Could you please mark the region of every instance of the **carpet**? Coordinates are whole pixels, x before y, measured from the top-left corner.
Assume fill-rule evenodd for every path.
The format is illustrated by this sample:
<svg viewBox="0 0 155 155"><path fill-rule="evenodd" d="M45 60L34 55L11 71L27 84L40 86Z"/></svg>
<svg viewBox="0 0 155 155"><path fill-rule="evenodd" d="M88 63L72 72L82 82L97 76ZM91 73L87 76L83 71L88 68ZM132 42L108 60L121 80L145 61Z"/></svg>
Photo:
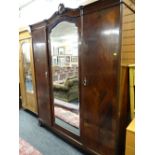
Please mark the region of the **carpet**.
<svg viewBox="0 0 155 155"><path fill-rule="evenodd" d="M38 118L24 110L20 109L19 112L19 136L29 143L40 152L44 155L85 155L87 154L83 153L71 145L67 143L63 139L56 135L52 132L43 127L40 127L38 124Z"/></svg>
<svg viewBox="0 0 155 155"><path fill-rule="evenodd" d="M79 114L73 112L63 108L55 106L54 108L55 112L55 116L69 124L77 128L79 128Z"/></svg>
<svg viewBox="0 0 155 155"><path fill-rule="evenodd" d="M19 155L42 155L40 152L31 145L24 140L25 139L19 138Z"/></svg>

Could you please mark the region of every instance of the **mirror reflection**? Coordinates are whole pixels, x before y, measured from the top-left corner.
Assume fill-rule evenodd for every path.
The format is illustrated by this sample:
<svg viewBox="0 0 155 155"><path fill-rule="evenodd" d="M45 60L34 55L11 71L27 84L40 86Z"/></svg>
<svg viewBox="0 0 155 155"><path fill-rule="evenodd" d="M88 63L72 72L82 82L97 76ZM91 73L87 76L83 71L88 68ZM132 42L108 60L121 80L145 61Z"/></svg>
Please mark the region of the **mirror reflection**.
<svg viewBox="0 0 155 155"><path fill-rule="evenodd" d="M62 22L57 25L57 26L53 28L50 34L51 48L51 54L52 62L51 66L52 72L54 103L54 107L55 123L60 126L78 135L79 135L79 76L78 72L79 68L78 57L78 30L75 24L67 22Z"/></svg>
<svg viewBox="0 0 155 155"><path fill-rule="evenodd" d="M22 52L23 58L24 72L24 79L26 90L27 92L31 92L31 93L33 92L32 77L31 63L30 58L30 43L26 42L22 44Z"/></svg>

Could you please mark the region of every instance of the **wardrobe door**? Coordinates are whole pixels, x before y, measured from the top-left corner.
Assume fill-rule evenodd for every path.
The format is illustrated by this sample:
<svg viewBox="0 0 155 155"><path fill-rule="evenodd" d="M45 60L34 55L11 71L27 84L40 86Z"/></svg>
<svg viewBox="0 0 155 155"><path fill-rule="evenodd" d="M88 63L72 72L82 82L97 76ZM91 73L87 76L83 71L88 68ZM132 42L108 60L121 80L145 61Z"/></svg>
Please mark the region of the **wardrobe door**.
<svg viewBox="0 0 155 155"><path fill-rule="evenodd" d="M48 64L47 45L46 27L43 25L37 26L33 25L35 26L31 26L32 32L33 49L34 53L35 72L36 73L35 77L36 77L37 94L37 98L39 115L39 120L43 123L47 124L47 125L51 126L51 121L52 123L51 116L50 97L50 88L49 79L48 74L49 76Z"/></svg>
<svg viewBox="0 0 155 155"><path fill-rule="evenodd" d="M115 151L116 139L116 132L117 110L118 106L117 99L117 82L118 78L119 58L119 42L120 10L120 6L117 6L105 9L104 9L89 13L85 13L85 8L82 22L83 30L83 35L81 49L81 81L82 79L81 88L81 111L82 115L81 132L81 136L84 144L91 149L98 153L106 155L114 155L116 150Z"/></svg>
<svg viewBox="0 0 155 155"><path fill-rule="evenodd" d="M23 108L27 109L37 114L36 94L35 87L34 71L33 56L31 46L31 39L29 38L27 38L23 40L20 40L20 75L21 91L23 104ZM22 35L21 32L20 34Z"/></svg>
<svg viewBox="0 0 155 155"><path fill-rule="evenodd" d="M66 21L62 21L52 28L49 34L49 38L50 42L49 46L51 50L50 49L51 57L51 73L52 91L51 96L53 99L54 113L53 113L55 125L60 127L78 136L79 136L80 132L80 113L79 109L80 105L79 92L79 60L78 62L79 56L79 51L78 47L79 41L79 37L78 26L77 28L76 23L76 19L75 22Z"/></svg>

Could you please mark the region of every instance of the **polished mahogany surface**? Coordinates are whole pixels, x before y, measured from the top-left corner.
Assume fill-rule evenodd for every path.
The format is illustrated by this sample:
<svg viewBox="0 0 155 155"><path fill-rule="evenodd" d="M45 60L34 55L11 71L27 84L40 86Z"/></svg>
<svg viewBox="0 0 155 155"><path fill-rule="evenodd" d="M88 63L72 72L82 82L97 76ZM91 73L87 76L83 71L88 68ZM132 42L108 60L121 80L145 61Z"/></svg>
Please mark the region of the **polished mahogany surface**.
<svg viewBox="0 0 155 155"><path fill-rule="evenodd" d="M81 62L81 74L83 80L86 79L86 86L81 81L81 101L81 105L83 122L82 126L83 130L81 130L81 136L83 140L83 143L97 152L105 154L113 155L115 151L116 138L115 133L116 133L117 107L117 83L118 79L119 53L119 28L120 16L119 5L114 7L105 9L106 10L97 11L83 16L83 34L81 51L82 55Z"/></svg>
<svg viewBox="0 0 155 155"><path fill-rule="evenodd" d="M32 26L31 25L32 33L33 48L34 54L35 73L36 82L37 94L37 98L39 114L39 119L45 123L49 125L51 125L52 122L50 101L49 86L49 75L48 64L47 45L46 26L45 28L46 23L44 22L43 21L36 29L36 25Z"/></svg>
<svg viewBox="0 0 155 155"><path fill-rule="evenodd" d="M55 13L49 20L41 22L31 26L34 52L35 66L37 91L37 95L39 110L39 119L42 121L55 132L64 137L70 141L91 152L91 154L108 155L123 155L125 135L125 129L127 125L128 113L127 106L128 108L128 87L127 82L128 78L127 71L123 69L120 62L121 58L121 26L122 22L121 17L121 11L120 6L123 4L118 0L107 0L103 1L99 1L74 10L69 8L60 10L61 11ZM79 38L79 85L80 115L80 135L78 137L67 131L54 123L53 97L52 94L53 86L51 82L52 81L51 62L51 51L48 38L51 31L56 25L63 21L75 23L78 28Z"/></svg>
<svg viewBox="0 0 155 155"><path fill-rule="evenodd" d="M125 66L121 65L120 70L120 74L118 89L118 103L117 107L118 111L117 131L116 136L117 134L117 138L116 140L117 142L116 147L116 151L118 155L124 155L125 151L125 138L126 128L128 125L130 121L130 112L129 93L129 75L128 66L124 65Z"/></svg>

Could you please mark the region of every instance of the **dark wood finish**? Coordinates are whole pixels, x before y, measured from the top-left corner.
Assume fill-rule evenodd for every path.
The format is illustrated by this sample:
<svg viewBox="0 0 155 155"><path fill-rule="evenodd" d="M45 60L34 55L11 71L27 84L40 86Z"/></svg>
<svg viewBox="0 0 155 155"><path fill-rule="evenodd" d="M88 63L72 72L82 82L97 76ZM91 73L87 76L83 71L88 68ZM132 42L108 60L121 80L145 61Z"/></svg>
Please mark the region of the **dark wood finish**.
<svg viewBox="0 0 155 155"><path fill-rule="evenodd" d="M119 5L120 4L120 0L99 0L101 1L97 1L95 2L90 4L83 7L83 13L86 14L94 12L105 9L109 7L116 6L114 5Z"/></svg>
<svg viewBox="0 0 155 155"><path fill-rule="evenodd" d="M50 127L52 123L51 111L52 109L50 102L51 100L50 92L50 88L49 77L50 79L49 73L47 49L47 38L46 27L46 23L45 21L32 26L31 25L32 34L33 46L34 56L35 74L36 81L37 95L38 108L39 116L40 120L49 125Z"/></svg>
<svg viewBox="0 0 155 155"><path fill-rule="evenodd" d="M51 31L51 29L55 26L60 22L64 20L67 21L74 22L76 25L76 20L79 16L80 18L80 12L79 10L81 9L74 9L64 8L63 11L64 9L63 13L59 13L59 11L55 12L48 20L47 22L48 24L48 30Z"/></svg>
<svg viewBox="0 0 155 155"><path fill-rule="evenodd" d="M35 64L37 94L39 109L39 120L42 122L52 130L72 143L79 147L89 151L90 154L101 155L123 155L125 138L125 131L128 121L128 107L129 103L128 92L128 76L126 68L121 66L121 62L122 26L121 6L123 3L118 0L106 0L102 1L98 1L83 7L76 9L62 8L61 11L55 13L49 20L41 22L31 26L32 32L33 45ZM67 21L76 23L79 32L79 36L81 44L79 46L79 69L80 109L80 135L79 137L60 127L54 123L54 111L52 87L51 65L51 54L50 47L48 43L48 36L52 28L62 21ZM86 78L86 85L82 84ZM47 77L43 74L47 71ZM36 46L40 44L41 46Z"/></svg>
<svg viewBox="0 0 155 155"><path fill-rule="evenodd" d="M87 81L87 85L85 87L81 82L81 92L82 96L81 100L81 104L83 123L81 132L81 136L84 144L99 153L107 155L114 155L115 151L116 140L116 136L117 108L118 104L117 99L117 92L118 88L117 86L119 71L119 51L120 53L119 44L119 36L118 32L110 34L107 34L111 31L119 31L120 23L120 9L119 5L114 7L105 9L102 11L97 11L83 16L83 32L82 47L81 74L83 80L86 76ZM94 22L96 24L90 24Z"/></svg>
<svg viewBox="0 0 155 155"><path fill-rule="evenodd" d="M126 128L130 121L130 111L129 94L129 70L128 66L122 66L121 64L120 71L120 76L118 84L118 102L118 113L117 130L117 134L116 132L117 137L116 142L117 140L116 146L116 150L118 155L121 155L125 153L125 140Z"/></svg>

